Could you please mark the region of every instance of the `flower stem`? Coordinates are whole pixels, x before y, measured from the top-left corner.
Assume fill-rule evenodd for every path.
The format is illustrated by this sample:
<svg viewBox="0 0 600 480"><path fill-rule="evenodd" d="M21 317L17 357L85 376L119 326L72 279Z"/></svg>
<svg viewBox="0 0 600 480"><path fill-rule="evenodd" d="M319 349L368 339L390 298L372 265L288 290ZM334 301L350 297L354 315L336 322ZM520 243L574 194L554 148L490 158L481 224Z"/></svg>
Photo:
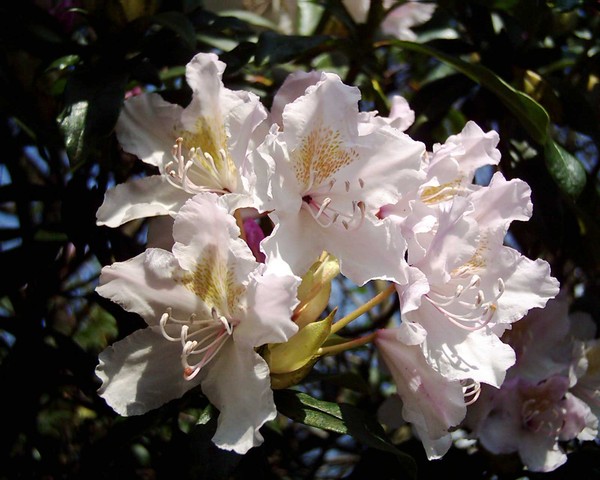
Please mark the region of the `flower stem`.
<svg viewBox="0 0 600 480"><path fill-rule="evenodd" d="M382 302L395 292L395 287L393 283L391 285L367 302L349 314L334 323L331 328L331 334L336 333L358 317L367 312Z"/></svg>
<svg viewBox="0 0 600 480"><path fill-rule="evenodd" d="M376 332L371 333L371 334L351 340L347 342L341 343L327 347L322 347L318 349L317 354L320 355L333 355L337 354L346 350L352 349L366 344L371 342L375 338Z"/></svg>

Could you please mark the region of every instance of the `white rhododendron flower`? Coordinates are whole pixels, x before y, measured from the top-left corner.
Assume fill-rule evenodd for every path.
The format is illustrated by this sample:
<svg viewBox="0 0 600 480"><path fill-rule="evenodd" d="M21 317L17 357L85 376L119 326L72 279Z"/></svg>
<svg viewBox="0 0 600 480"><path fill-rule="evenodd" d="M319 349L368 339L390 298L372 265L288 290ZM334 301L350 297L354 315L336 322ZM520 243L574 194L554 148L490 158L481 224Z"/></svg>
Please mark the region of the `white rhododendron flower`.
<svg viewBox="0 0 600 480"><path fill-rule="evenodd" d="M494 173L486 186L473 183L479 168L493 169L500 161L497 134L468 121L462 131L428 150L405 133L416 118L405 98L392 96L389 116L359 109L360 89L344 84L337 74L316 71L291 73L274 96L270 113L253 93L227 90L221 80L225 65L213 54L197 54L186 67L186 80L192 90L192 102L185 108L166 102L155 93L127 100L116 131L123 148L159 170L156 175L127 182L109 191L98 213L98 223L114 227L133 219L149 217L148 248L141 256L103 268L97 293L140 315L149 325L103 351L96 371L102 382L99 393L120 415L137 415L160 406L198 386L220 413L214 443L242 454L263 440L258 430L276 415L268 360L274 372L274 387L298 384L318 359L373 342L393 379L403 407L397 412L412 425L429 458L441 458L453 444L452 432L461 426L473 406L481 405L473 427L490 450L501 453L518 452L536 469L553 469L563 461L557 440L590 438L597 430L597 418L583 399L595 395L599 368L588 369L599 349L580 342L569 365L554 363L529 367L529 376L506 377L522 352L502 336L532 308L542 308L559 290L545 260L532 260L504 243L512 221L528 221L532 214L531 190L525 182ZM359 286L376 279L392 283L364 304L336 319L336 308L324 319L304 315L299 336L287 342L299 329L293 320L300 275L311 285L310 267L324 256L336 259L336 271ZM373 326L367 335L348 339L336 333L397 292L400 322ZM425 22L434 11L432 4L409 2L390 11L386 23L411 10L416 22ZM502 434L523 435L523 444L511 444ZM505 387L515 396L504 412ZM401 30L414 25L407 15L396 27ZM493 434L487 430L505 417L509 420ZM318 287L329 296L331 278ZM318 313L322 312L328 297L319 298ZM580 398L573 393L580 377ZM552 436L538 437L547 426ZM537 359L537 349L530 349L530 358ZM531 378L544 371L544 378Z"/></svg>
<svg viewBox="0 0 600 480"><path fill-rule="evenodd" d="M422 442L429 459L440 458L447 452L452 443L450 429L458 425L464 419L467 409L465 401L465 394L469 395L470 391L459 381L448 380L430 367L419 347L405 344L398 338L398 330L388 328L377 331L375 342L380 356L389 370L397 387L396 392L402 401L402 417L413 426ZM384 424L387 418L382 418Z"/></svg>
<svg viewBox="0 0 600 480"><path fill-rule="evenodd" d="M421 346L429 364L447 379L487 383L499 387L504 379L505 372L515 361L514 351L499 338L507 327L525 315L530 308L541 307L558 292L558 282L551 277L548 264L540 260L533 261L502 243L512 220L528 221L532 209L529 186L519 180L506 181L500 173L494 175L489 186L481 187L471 183L476 168L499 162L499 153L495 148L498 139L495 132L486 133L470 122L460 134L450 137L444 145L438 145L426 162L427 179L412 202L412 206L397 216L401 203L384 208L384 213L397 222L408 241L408 259L411 281L397 287L401 299L402 321L398 333L406 344Z"/></svg>
<svg viewBox="0 0 600 480"><path fill-rule="evenodd" d="M264 209L270 211L275 225L274 233L261 243L266 254L278 254L297 274L303 274L325 249L339 259L342 273L360 285L374 278L406 282L406 274L401 264L406 245L401 237L392 237L388 222L379 220L376 215L380 207L394 200L420 183L421 175L419 168L424 146L389 125L374 126L364 133L360 130L365 118L358 112L359 90L343 84L337 75L322 72L320 81L306 89L305 93L286 105L282 113L282 129L274 126L254 158L257 175L262 161L265 181L261 189Z"/></svg>
<svg viewBox="0 0 600 480"><path fill-rule="evenodd" d="M297 302L296 292L300 279L292 275L285 264L275 262L259 265L245 242L238 238L239 231L234 219L218 201L216 194L199 194L186 202L176 217L173 230L174 244L172 252L153 248L125 262L118 262L102 270L98 293L142 317L149 326L115 343L101 354L97 373L103 382L99 394L121 415L142 414L180 396L197 385L220 412L217 431L213 439L217 446L242 453L263 441L258 429L276 415L267 363L254 349L266 343L285 342L298 328L290 319Z"/></svg>
<svg viewBox="0 0 600 480"><path fill-rule="evenodd" d="M116 127L117 138L124 151L135 155L148 164L158 167L159 174L129 181L107 191L104 202L97 212L98 224L115 227L133 219L175 213L192 195L202 192L212 192L229 195L242 206L252 206L251 194L252 174L247 158L248 151L265 137L267 112L258 97L251 92L230 90L224 87L221 78L226 65L213 54L199 53L186 65L186 80L192 91L192 102L184 108L166 101L157 93L142 94L126 101Z"/></svg>
<svg viewBox="0 0 600 480"><path fill-rule="evenodd" d="M383 7L386 9L391 9L384 19L381 25L382 32L386 34L402 40L414 41L417 37L411 28L425 23L432 17L436 7L436 3L428 3L417 1L410 1L400 4L395 0L383 0ZM369 0L343 0L344 5L350 14L357 23L366 23L371 1Z"/></svg>

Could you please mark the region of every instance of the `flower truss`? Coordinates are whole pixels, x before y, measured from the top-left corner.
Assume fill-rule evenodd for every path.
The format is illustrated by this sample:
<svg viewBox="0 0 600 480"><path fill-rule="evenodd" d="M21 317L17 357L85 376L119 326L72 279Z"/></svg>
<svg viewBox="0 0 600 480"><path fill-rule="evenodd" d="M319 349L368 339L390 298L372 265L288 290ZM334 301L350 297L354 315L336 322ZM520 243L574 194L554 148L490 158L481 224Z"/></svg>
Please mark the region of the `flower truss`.
<svg viewBox="0 0 600 480"><path fill-rule="evenodd" d="M169 104L156 93L140 95L127 100L116 131L124 149L157 168L157 175L129 181L108 191L97 221L112 228L133 219L165 215L172 220L172 240L130 259L103 268L97 293L142 316L148 325L103 351L96 371L103 383L98 393L121 415L136 415L158 407L198 386L220 413L215 444L242 453L263 441L259 429L276 414L272 389L298 385L320 358L373 342L396 385L396 395L403 403L394 413L413 426L430 459L442 457L452 444L452 432L468 419L473 433L491 452L519 452L524 463L536 469L554 469L562 459L556 439L591 438L597 430L597 348L591 341L579 344L582 354L567 367L555 359L544 359L545 370L532 360L538 351L517 341L513 328L532 309L541 310L560 290L545 260L532 260L504 243L511 221L528 221L533 208L527 183L495 172L486 186L473 183L476 169L499 164L498 135L472 123L430 150L404 133L415 117L404 98L393 97L390 116L358 110L360 91L330 72L296 72L284 80L268 112L253 93L227 90L220 79L225 66L212 54L199 54L187 65L186 78L194 96L186 108ZM336 320L336 309L325 315L332 280L340 274L360 286L377 279L390 285L354 312ZM342 338L337 332L393 294L398 296L401 318L360 338ZM493 428L506 417L502 431ZM527 432L514 444L516 432ZM512 391L510 404L502 399ZM540 461L545 453L554 460Z"/></svg>

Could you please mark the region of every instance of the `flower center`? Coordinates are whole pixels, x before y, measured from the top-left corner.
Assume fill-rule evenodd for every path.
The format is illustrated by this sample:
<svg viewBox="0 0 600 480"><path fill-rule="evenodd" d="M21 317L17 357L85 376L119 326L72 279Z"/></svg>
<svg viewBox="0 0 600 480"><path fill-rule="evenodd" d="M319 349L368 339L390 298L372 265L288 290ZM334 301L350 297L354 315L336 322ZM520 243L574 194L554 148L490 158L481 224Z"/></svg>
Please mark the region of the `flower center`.
<svg viewBox="0 0 600 480"><path fill-rule="evenodd" d="M236 190L237 184L235 172L232 162L224 148L220 148L217 152L217 159L207 151L203 151L201 147L193 147L188 151L187 160L183 152L183 137L178 137L172 151L174 159L167 164L165 168L167 180L174 186L182 189L189 193L211 192L223 194Z"/></svg>
<svg viewBox="0 0 600 480"><path fill-rule="evenodd" d="M168 308L161 318L159 324L163 337L170 341L181 342L182 347L181 360L185 380L191 380L198 374L200 370L214 358L232 334L236 322L221 315L213 307L211 311L211 318L200 320L196 318L196 314L192 313L188 320L177 320L172 315L172 309ZM167 322L181 326L179 338L171 336L167 331ZM192 358L195 362L189 362Z"/></svg>
<svg viewBox="0 0 600 480"><path fill-rule="evenodd" d="M533 397L523 402L521 412L523 425L529 430L542 433L550 437L556 437L562 428L565 410L555 403L546 398L538 397Z"/></svg>
<svg viewBox="0 0 600 480"><path fill-rule="evenodd" d="M317 187L313 186L315 175L311 172L309 185L306 192L302 197L302 208L309 212L315 221L322 227L327 228L335 224L340 224L347 230L359 228L362 224L365 216L365 203L361 200L351 200L349 203L350 207L345 209L331 206L333 199L332 188L336 183L336 179L332 178L325 186ZM349 193L351 185L349 181L345 181L345 193ZM358 181L360 188L364 188L364 181L359 178Z"/></svg>

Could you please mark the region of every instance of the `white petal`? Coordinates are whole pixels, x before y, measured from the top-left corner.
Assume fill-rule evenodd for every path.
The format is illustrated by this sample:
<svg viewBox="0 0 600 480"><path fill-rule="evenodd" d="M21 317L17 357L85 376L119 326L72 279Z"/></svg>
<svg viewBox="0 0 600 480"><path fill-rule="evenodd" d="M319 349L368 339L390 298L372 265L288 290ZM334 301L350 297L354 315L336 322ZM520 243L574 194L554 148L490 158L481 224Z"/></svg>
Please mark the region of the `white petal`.
<svg viewBox="0 0 600 480"><path fill-rule="evenodd" d="M449 433L449 429L459 424L465 418L466 410L462 386L459 381L450 381L444 378L430 367L426 361L419 347L406 345L397 340L397 335L394 329L385 329L377 332L376 343L378 351L391 373L397 388L397 392L403 401L403 407L402 414L405 420L417 426L421 437L426 437L432 440L440 439Z"/></svg>
<svg viewBox="0 0 600 480"><path fill-rule="evenodd" d="M519 447L519 456L528 469L534 472L549 472L556 469L567 461L567 457L557 443L554 437L542 434L527 434L522 437Z"/></svg>
<svg viewBox="0 0 600 480"><path fill-rule="evenodd" d="M303 95L308 87L316 84L322 80L322 73L317 71L306 72L296 71L288 75L279 89L274 96L271 109L271 117L273 122L283 127L283 121L282 116L285 106L291 103Z"/></svg>
<svg viewBox="0 0 600 480"><path fill-rule="evenodd" d="M324 249L322 237L322 227L318 226L311 216L302 209L296 217L292 215L283 217L276 225L271 235L262 241L261 246L267 257L275 256L287 263L296 275L303 276L313 263L317 260Z"/></svg>
<svg viewBox="0 0 600 480"><path fill-rule="evenodd" d="M181 347L180 342L170 342L163 337L157 327L149 327L135 332L109 347L100 354L96 374L103 382L98 392L115 411L121 415L139 415L161 406L169 401L180 397L189 390L199 384L199 380L186 381L183 376L183 370L180 359Z"/></svg>
<svg viewBox="0 0 600 480"><path fill-rule="evenodd" d="M357 284L361 285L373 279L379 279L392 281L396 283L405 284L408 280L408 266L404 260L405 244L402 238L393 236L391 224L387 219L375 222L367 216L360 227L355 230L346 230L341 226L331 227L323 235L327 235L323 244L323 249L331 253L339 259L341 272Z"/></svg>
<svg viewBox="0 0 600 480"><path fill-rule="evenodd" d="M289 274L283 275L267 271L262 274L252 273L246 292L247 300L247 314L234 331L234 338L237 343L244 344L251 348L270 343L278 343L287 341L298 329L297 325L291 319L293 311L298 302L296 295L297 289L301 278Z"/></svg>
<svg viewBox="0 0 600 480"><path fill-rule="evenodd" d="M124 262L117 262L102 269L100 279L100 283L96 290L98 294L122 306L125 310L139 314L149 325L157 325L168 306L173 309L173 315L181 320L186 320L194 312L200 312L204 309L199 298L181 284L176 282L170 277L171 273L179 271L177 262L171 253L158 249L149 249L143 253Z"/></svg>
<svg viewBox="0 0 600 480"><path fill-rule="evenodd" d="M173 231L173 235L176 242L173 248L173 253L177 258L182 268L193 273L201 260L212 261L218 260L227 264L231 252L235 258L236 268L241 276L240 283L257 265L251 251L241 239L237 238L240 233L233 216L229 214L223 205L215 194L198 194L188 201L181 209L175 220Z"/></svg>
<svg viewBox="0 0 600 480"><path fill-rule="evenodd" d="M213 438L214 443L221 448L243 454L253 447L262 443L263 439L259 431L263 424L277 416L270 384L269 370L265 361L253 349L236 346L235 342L228 341L214 359L203 369L202 390L214 406L220 411L217 430Z"/></svg>
<svg viewBox="0 0 600 480"><path fill-rule="evenodd" d="M495 316L495 322L510 323L522 318L529 309L537 307L544 307L547 301L557 295L560 287L557 279L551 276L550 267L548 263L540 259L532 260L520 254L516 251L508 247L504 247L494 252L496 261L496 265L492 265L486 279L493 282L498 278L502 278L505 285L505 291L498 301L498 309Z"/></svg>
<svg viewBox="0 0 600 480"><path fill-rule="evenodd" d="M117 227L134 219L164 215L175 213L190 198L189 194L173 186L160 174L139 179L130 180L107 191L103 203L97 211L97 224L112 227Z"/></svg>
<svg viewBox="0 0 600 480"><path fill-rule="evenodd" d="M407 320L420 323L427 331L427 336L423 347L425 356L430 364L441 374L449 380L460 380L471 379L498 387L502 384L507 370L515 363L515 354L512 348L503 342L494 334L485 328L473 331L463 329L454 325L428 302L423 302L420 309L406 314Z"/></svg>
<svg viewBox="0 0 600 480"><path fill-rule="evenodd" d="M125 151L135 155L145 162L160 168L172 159L172 149L176 139L175 130L182 112L182 107L164 101L161 96L155 93L151 93L132 97L126 101L116 126L116 132L119 143Z"/></svg>

